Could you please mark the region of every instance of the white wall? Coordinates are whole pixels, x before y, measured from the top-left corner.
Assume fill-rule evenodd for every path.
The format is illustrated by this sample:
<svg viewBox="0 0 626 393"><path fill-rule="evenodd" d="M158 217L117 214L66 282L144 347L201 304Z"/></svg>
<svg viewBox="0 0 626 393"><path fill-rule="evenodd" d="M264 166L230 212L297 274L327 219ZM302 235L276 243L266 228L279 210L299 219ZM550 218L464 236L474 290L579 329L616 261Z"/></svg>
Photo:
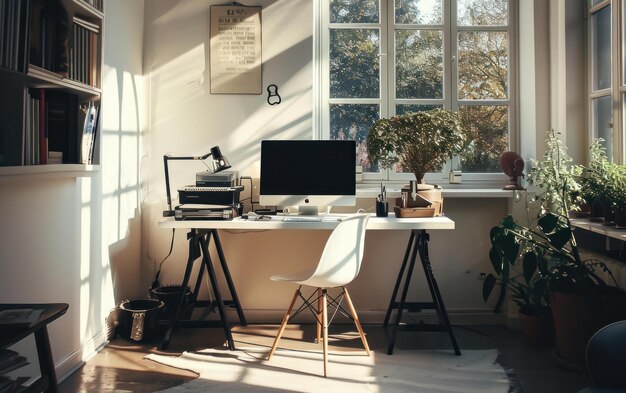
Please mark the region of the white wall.
<svg viewBox="0 0 626 393"><path fill-rule="evenodd" d="M143 123L139 118L143 110L142 54L143 0L105 1L103 89L101 129L102 161L101 171L90 178L35 176L19 176L14 179L3 178L0 187L0 215L4 223L0 240L0 303L34 303L61 302L70 304L67 314L51 324L49 329L52 351L58 375L61 379L107 340L105 320L113 306L123 298L138 296L140 292L140 234L141 226L139 222L141 135ZM33 338L28 338L15 347L29 358L31 366L19 370L16 375L38 375L37 360Z"/></svg>
<svg viewBox="0 0 626 393"><path fill-rule="evenodd" d="M162 157L166 152L189 155L204 154L214 145L219 145L239 174L257 177L260 141L264 139L312 138L313 109L313 2L306 0L252 1L246 5L262 5L263 88L272 83L277 84L282 97L281 105L268 106L265 95L210 95L209 66L209 7L222 2L202 0L179 2L155 0L146 3L144 69L149 87L150 139L150 170L149 193L142 206L145 217L144 267L153 269L152 280L159 264L168 253L171 231L156 228L165 206L165 192ZM292 286L271 282L269 275L295 270L315 261L328 234L322 231L298 232L277 231L245 234L223 233L222 240L240 299L249 319L277 322L293 290ZM481 314L491 318L491 310L483 303L479 273L491 270L488 258L489 229L498 223L507 211L507 199L448 199L445 204L445 213L457 222L457 230L433 232L431 254L436 274L450 312L456 316ZM408 234L400 232L372 233L367 234L365 262L361 274L351 287L362 318L366 320L380 320L384 315L405 249ZM165 261L161 278L161 284L180 284L187 257L186 235L180 231L176 234L173 255ZM176 186L195 183L195 173L205 168L198 162L178 161L169 165L173 194L176 195ZM412 295L427 294L421 272L417 271ZM368 208L373 201L361 201Z"/></svg>

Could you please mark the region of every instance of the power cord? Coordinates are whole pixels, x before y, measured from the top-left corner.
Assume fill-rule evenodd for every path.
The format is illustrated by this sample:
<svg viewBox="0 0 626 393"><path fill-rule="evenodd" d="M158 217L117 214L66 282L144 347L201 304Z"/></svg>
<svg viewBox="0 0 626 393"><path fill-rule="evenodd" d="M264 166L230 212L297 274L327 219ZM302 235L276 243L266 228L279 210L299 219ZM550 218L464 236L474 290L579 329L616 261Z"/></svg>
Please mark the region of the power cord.
<svg viewBox="0 0 626 393"><path fill-rule="evenodd" d="M243 179L248 180L249 180L250 184L250 196L247 198L240 200L241 203L246 202L244 201L250 200L250 203L251 207L250 211L254 211L254 205L255 203L259 204L259 201L253 201L253 180L251 176L242 176L239 181L241 185Z"/></svg>
<svg viewBox="0 0 626 393"><path fill-rule="evenodd" d="M172 233L169 252L168 253L163 260L159 263L159 268L155 276L155 278L151 285L151 289L154 289L159 287L160 286L159 277L160 276L162 267L165 261L169 258L172 253L173 249L175 234L175 229L172 229Z"/></svg>

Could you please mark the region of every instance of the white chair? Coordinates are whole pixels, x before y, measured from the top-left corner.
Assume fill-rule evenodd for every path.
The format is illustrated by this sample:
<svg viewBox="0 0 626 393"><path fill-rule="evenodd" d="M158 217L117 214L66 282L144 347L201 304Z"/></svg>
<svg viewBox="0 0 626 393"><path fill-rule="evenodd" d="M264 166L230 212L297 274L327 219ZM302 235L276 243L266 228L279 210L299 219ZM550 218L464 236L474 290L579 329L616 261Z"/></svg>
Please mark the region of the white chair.
<svg viewBox="0 0 626 393"><path fill-rule="evenodd" d="M370 350L367 341L356 312L347 290L344 286L351 282L358 274L360 269L363 255L365 232L369 215L354 215L343 219L335 228L328 239L318 264L314 270L283 276L272 276L271 279L275 281L288 281L301 284L296 290L288 309L285 314L267 360L270 360L275 351L290 317L294 316L304 309L309 308L314 314L317 321L317 329L316 342L322 341L323 346L324 374L325 378L327 374L328 331L328 305L332 306L337 311L353 319L359 333L367 355L370 356ZM317 288L317 297L311 301L313 294L306 299L302 294L301 289L303 285ZM327 289L341 287L342 291L338 296L333 298L327 294ZM305 302L292 316L291 313L299 296ZM341 306L341 302L345 298L350 315ZM313 306L317 301L317 309Z"/></svg>

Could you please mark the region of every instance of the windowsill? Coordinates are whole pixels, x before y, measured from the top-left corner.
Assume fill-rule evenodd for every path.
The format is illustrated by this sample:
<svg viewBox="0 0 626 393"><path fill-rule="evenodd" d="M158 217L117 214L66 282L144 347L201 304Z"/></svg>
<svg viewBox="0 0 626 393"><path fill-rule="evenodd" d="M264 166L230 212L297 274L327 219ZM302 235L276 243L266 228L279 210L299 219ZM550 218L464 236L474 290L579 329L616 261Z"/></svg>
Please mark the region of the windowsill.
<svg viewBox="0 0 626 393"><path fill-rule="evenodd" d="M448 198L514 198L514 192L493 187L477 187L474 185L452 184L441 185L443 197ZM368 183L357 184L356 194L357 198L376 198L380 193L380 183L376 184ZM402 184L385 184L386 190L387 198L399 198Z"/></svg>

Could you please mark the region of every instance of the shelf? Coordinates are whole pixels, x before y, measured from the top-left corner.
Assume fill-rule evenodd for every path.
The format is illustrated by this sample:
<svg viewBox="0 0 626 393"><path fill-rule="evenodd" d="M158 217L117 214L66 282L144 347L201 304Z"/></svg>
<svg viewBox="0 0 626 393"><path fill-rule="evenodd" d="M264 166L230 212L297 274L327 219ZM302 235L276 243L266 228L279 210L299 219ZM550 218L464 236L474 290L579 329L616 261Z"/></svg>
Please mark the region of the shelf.
<svg viewBox="0 0 626 393"><path fill-rule="evenodd" d="M32 79L29 84L33 87L40 88L59 88L71 93L73 93L84 96L100 96L101 90L98 88L91 86L69 79L63 77L58 74L31 64L30 63L27 76Z"/></svg>
<svg viewBox="0 0 626 393"><path fill-rule="evenodd" d="M51 164L49 165L12 166L0 167L0 182L13 180L22 177L26 177L33 176L50 178L55 177L89 177L93 176L100 171L100 165L72 164Z"/></svg>
<svg viewBox="0 0 626 393"><path fill-rule="evenodd" d="M101 20L104 18L104 13L93 6L87 3L83 0L65 0L64 5L69 14L78 14L83 16L87 16Z"/></svg>
<svg viewBox="0 0 626 393"><path fill-rule="evenodd" d="M443 185L442 190L442 194L444 198L514 198L514 193L513 192L500 189L492 189L478 188L474 189L468 188L447 188ZM356 193L357 198L376 198L380 192L380 187L358 187ZM400 198L400 188L386 188L387 198Z"/></svg>
<svg viewBox="0 0 626 393"><path fill-rule="evenodd" d="M622 241L626 241L626 229L617 229L614 227L606 226L599 222L592 222L587 219L570 219L571 223L574 227L584 229L596 233L604 235L611 238L617 239Z"/></svg>

